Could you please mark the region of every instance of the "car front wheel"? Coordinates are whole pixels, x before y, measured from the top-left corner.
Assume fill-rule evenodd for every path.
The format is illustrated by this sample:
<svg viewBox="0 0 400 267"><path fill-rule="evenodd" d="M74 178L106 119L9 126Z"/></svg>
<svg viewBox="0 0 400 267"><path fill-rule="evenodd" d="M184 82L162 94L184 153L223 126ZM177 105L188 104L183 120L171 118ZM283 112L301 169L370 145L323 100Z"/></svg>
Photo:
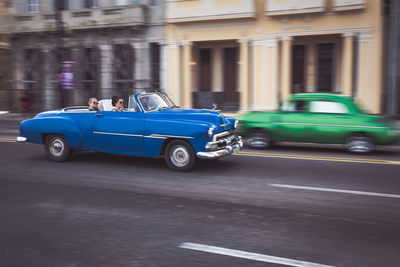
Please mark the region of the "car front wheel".
<svg viewBox="0 0 400 267"><path fill-rule="evenodd" d="M45 144L45 151L50 160L58 162L61 162L67 160L71 154L72 151L70 149L66 141L65 137L58 135L50 135L46 137Z"/></svg>
<svg viewBox="0 0 400 267"><path fill-rule="evenodd" d="M251 147L252 148L260 149L264 149L270 147L271 145L271 140L268 134L266 133L258 132L254 132L249 135L246 140L247 145Z"/></svg>
<svg viewBox="0 0 400 267"><path fill-rule="evenodd" d="M351 137L347 138L345 145L348 151L355 153L367 153L372 151L374 146L372 141L369 137L363 136L349 136Z"/></svg>
<svg viewBox="0 0 400 267"><path fill-rule="evenodd" d="M194 165L196 159L195 154L192 147L187 143L180 140L176 140L169 143L166 148L165 153L165 160L169 168L175 171L189 171Z"/></svg>

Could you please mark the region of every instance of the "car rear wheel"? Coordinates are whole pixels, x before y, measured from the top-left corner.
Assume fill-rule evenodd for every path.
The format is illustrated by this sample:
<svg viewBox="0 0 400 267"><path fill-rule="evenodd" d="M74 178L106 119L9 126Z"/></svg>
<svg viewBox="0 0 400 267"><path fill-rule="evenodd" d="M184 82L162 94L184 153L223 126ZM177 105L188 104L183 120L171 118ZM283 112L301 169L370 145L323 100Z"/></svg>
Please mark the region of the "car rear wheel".
<svg viewBox="0 0 400 267"><path fill-rule="evenodd" d="M189 171L194 165L196 159L195 154L192 147L187 143L180 140L176 140L169 143L166 148L165 153L165 160L169 168L175 171Z"/></svg>
<svg viewBox="0 0 400 267"><path fill-rule="evenodd" d="M72 152L68 145L64 136L58 135L50 135L46 137L45 144L45 151L50 160L58 162L66 161L68 159Z"/></svg>
<svg viewBox="0 0 400 267"><path fill-rule="evenodd" d="M259 132L255 132L253 133L252 133L248 136L246 141L248 146L249 146L252 148L260 149L264 149L270 147L272 143L272 141L268 134L266 133Z"/></svg>
<svg viewBox="0 0 400 267"><path fill-rule="evenodd" d="M365 136L350 136L346 141L345 145L348 151L352 152L353 153L367 153L372 151L374 146L372 141L369 137Z"/></svg>

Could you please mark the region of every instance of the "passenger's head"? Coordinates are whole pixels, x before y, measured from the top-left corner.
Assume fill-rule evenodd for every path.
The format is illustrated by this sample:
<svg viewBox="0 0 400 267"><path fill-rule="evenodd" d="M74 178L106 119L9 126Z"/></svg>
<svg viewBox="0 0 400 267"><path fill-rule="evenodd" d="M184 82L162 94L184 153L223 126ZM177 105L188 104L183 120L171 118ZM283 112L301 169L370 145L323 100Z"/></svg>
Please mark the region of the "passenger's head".
<svg viewBox="0 0 400 267"><path fill-rule="evenodd" d="M124 105L124 101L123 98L122 98L119 96L113 96L112 99L112 105L116 107L117 110L122 109L123 109Z"/></svg>
<svg viewBox="0 0 400 267"><path fill-rule="evenodd" d="M98 102L97 98L93 97L90 97L88 102L89 108L89 110L97 111L98 109Z"/></svg>

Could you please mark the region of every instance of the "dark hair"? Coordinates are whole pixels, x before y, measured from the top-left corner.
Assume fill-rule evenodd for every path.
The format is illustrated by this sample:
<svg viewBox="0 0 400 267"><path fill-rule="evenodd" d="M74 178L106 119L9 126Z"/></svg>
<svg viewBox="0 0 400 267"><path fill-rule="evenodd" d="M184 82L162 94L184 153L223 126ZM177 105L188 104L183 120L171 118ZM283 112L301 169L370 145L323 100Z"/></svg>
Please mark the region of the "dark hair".
<svg viewBox="0 0 400 267"><path fill-rule="evenodd" d="M119 99L122 99L122 97L118 96L113 96L112 99L112 105L115 106Z"/></svg>

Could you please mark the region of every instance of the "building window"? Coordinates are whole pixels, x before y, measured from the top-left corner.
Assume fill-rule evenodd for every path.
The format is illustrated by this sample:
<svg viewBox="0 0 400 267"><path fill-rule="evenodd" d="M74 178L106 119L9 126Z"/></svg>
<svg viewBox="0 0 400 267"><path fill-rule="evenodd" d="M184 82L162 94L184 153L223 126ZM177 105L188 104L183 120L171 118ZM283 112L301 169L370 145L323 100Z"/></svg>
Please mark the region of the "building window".
<svg viewBox="0 0 400 267"><path fill-rule="evenodd" d="M85 8L96 8L97 6L97 0L82 0L82 7Z"/></svg>
<svg viewBox="0 0 400 267"><path fill-rule="evenodd" d="M317 91L322 92L333 92L334 76L334 43L325 43L323 44L318 44L317 56L318 58L317 63L318 61L317 78Z"/></svg>
<svg viewBox="0 0 400 267"><path fill-rule="evenodd" d="M140 4L143 2L140 0L114 0L114 5L119 6L127 5L136 4Z"/></svg>
<svg viewBox="0 0 400 267"><path fill-rule="evenodd" d="M128 5L128 0L115 0L115 5L120 6L124 5Z"/></svg>
<svg viewBox="0 0 400 267"><path fill-rule="evenodd" d="M39 13L40 11L40 0L27 0L26 3L26 9L27 13Z"/></svg>
<svg viewBox="0 0 400 267"><path fill-rule="evenodd" d="M54 11L61 10L69 10L69 0L54 0L53 3L54 7Z"/></svg>
<svg viewBox="0 0 400 267"><path fill-rule="evenodd" d="M203 48L199 50L199 57L200 61L199 68L199 87L200 91L211 91L211 82L212 78L211 63L211 49L207 48Z"/></svg>
<svg viewBox="0 0 400 267"><path fill-rule="evenodd" d="M305 73L306 67L306 46L304 45L293 45L292 48L292 83L291 92L294 93L300 93L305 92L305 85L306 77Z"/></svg>
<svg viewBox="0 0 400 267"><path fill-rule="evenodd" d="M160 89L161 85L160 84L160 45L157 43L151 43L151 81L152 89Z"/></svg>

